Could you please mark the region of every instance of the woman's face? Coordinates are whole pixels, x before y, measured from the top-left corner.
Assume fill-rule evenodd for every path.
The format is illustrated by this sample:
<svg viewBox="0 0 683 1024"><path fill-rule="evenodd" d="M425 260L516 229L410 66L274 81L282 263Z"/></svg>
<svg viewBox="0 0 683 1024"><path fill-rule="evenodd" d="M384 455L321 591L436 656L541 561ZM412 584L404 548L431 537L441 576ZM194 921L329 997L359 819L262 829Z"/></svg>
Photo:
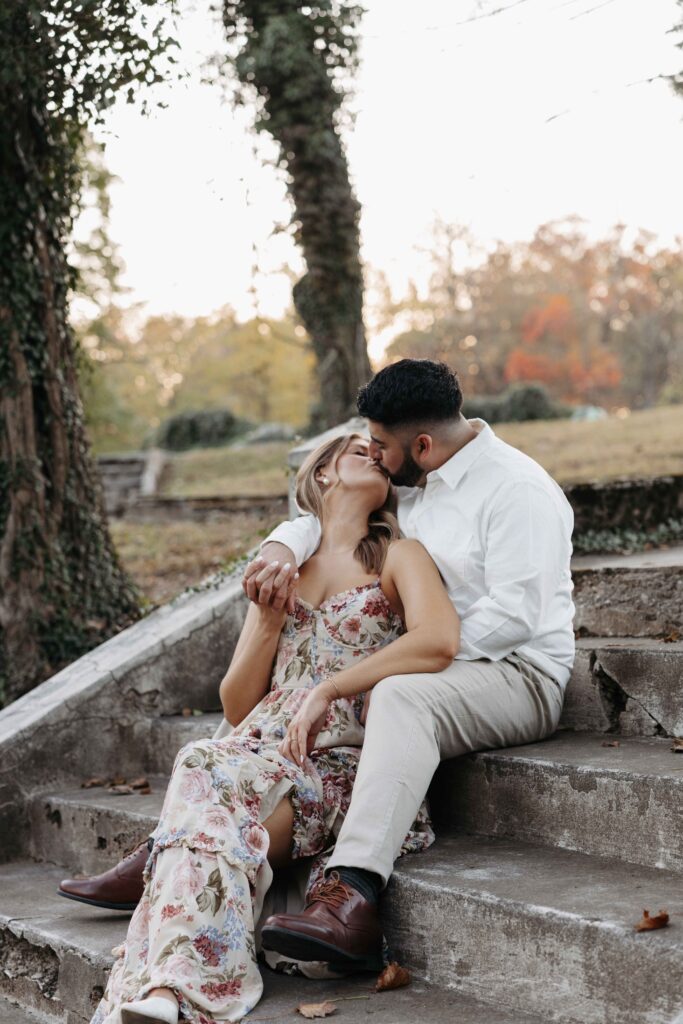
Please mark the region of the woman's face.
<svg viewBox="0 0 683 1024"><path fill-rule="evenodd" d="M334 461L323 468L319 476L326 476L330 486L338 482L346 489L355 490L361 489L373 497L372 506L373 510L382 506L386 500L390 486L389 479L379 464L369 457L369 442L363 439L354 439L345 451Z"/></svg>

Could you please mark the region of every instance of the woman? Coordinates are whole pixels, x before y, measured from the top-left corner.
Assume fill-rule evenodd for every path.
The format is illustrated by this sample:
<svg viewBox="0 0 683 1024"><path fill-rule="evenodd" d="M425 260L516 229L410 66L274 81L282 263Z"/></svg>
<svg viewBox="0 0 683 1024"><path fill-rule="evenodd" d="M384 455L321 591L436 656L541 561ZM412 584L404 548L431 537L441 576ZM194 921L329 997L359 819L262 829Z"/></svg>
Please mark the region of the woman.
<svg viewBox="0 0 683 1024"><path fill-rule="evenodd" d="M251 604L220 694L226 720L240 724L225 738L189 743L177 756L146 871L146 885L92 1024L175 1024L180 1019L199 1024L239 1020L257 1004L263 987L256 961L255 927L275 868L313 857L308 889L319 880L349 803L363 736L364 697L380 679L401 672L438 672L457 653L459 622L431 559L417 542L399 539L389 482L380 467L369 458L367 442L357 434L328 441L308 457L297 478L297 504L322 519L322 541L317 552L302 569L292 613ZM431 844L433 837L424 806L402 849L416 851ZM277 564L260 569L262 579L278 571Z"/></svg>

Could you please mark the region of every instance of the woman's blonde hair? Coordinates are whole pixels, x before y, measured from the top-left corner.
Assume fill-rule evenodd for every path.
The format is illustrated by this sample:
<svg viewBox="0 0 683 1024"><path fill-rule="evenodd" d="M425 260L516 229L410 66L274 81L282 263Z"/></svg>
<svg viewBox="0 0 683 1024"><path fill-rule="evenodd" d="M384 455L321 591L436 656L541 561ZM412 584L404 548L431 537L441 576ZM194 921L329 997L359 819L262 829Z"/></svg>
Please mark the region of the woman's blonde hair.
<svg viewBox="0 0 683 1024"><path fill-rule="evenodd" d="M328 465L336 466L338 460L356 440L367 441L360 434L355 433L348 435L343 435L323 443L308 456L297 473L295 494L297 504L302 511L316 515L324 529L324 511L323 490L316 477L317 471ZM387 498L381 507L370 514L368 521L368 533L362 538L354 552L354 558L360 562L368 573L381 573L390 543L399 537L399 528L396 516L396 498L393 488L389 487Z"/></svg>

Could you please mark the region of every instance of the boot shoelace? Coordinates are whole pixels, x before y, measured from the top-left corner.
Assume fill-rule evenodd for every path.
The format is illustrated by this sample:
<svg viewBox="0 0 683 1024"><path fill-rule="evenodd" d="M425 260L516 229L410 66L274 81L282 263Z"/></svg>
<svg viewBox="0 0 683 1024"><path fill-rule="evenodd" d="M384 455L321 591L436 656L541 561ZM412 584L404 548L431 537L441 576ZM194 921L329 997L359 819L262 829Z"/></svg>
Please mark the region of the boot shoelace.
<svg viewBox="0 0 683 1024"><path fill-rule="evenodd" d="M353 895L353 891L341 880L338 872L332 872L329 877L323 880L313 887L309 896L307 903L309 905L314 902L320 902L325 903L335 908L340 906Z"/></svg>

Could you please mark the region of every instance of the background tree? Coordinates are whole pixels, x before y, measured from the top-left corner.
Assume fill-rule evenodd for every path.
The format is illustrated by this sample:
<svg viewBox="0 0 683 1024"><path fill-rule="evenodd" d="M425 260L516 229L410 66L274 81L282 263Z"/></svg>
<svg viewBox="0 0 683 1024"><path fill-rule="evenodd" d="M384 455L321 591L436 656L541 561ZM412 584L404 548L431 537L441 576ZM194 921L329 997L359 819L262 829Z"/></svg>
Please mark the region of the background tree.
<svg viewBox="0 0 683 1024"><path fill-rule="evenodd" d="M529 241L496 244L492 250L484 253L462 228L437 224L429 254L433 270L424 296L413 286L397 301L386 287L379 288L379 326L395 322L404 327L387 348L387 357L420 356L443 359L459 371L469 395L498 395L511 383L540 382L554 399L573 404L592 403L640 408L683 399L683 243L664 248L652 234L641 230L634 235L619 224L599 241L588 240L578 217L562 221L541 225ZM465 249L456 254L453 238Z"/></svg>
<svg viewBox="0 0 683 1024"><path fill-rule="evenodd" d="M255 98L258 107L256 130L268 132L279 145L280 163L286 169L288 191L293 203L295 235L306 261L307 272L293 287L295 308L311 338L317 361L321 400L316 418L316 426L335 424L354 413L357 388L371 376L363 322L363 278L359 252L359 206L350 183L348 166L339 132L344 91L357 63L357 28L363 8L341 0L316 0L305 7L297 0L223 0L223 21L230 45L230 63L241 86L237 99Z"/></svg>
<svg viewBox="0 0 683 1024"><path fill-rule="evenodd" d="M136 596L117 559L108 533L97 476L85 437L77 377L75 341L67 319L68 300L76 278L65 254L82 185L79 166L87 125L98 118L122 90L131 101L138 81L152 84L169 74L172 42L165 22L171 6L152 0L6 0L0 7L0 682L3 700L13 699L139 614Z"/></svg>

